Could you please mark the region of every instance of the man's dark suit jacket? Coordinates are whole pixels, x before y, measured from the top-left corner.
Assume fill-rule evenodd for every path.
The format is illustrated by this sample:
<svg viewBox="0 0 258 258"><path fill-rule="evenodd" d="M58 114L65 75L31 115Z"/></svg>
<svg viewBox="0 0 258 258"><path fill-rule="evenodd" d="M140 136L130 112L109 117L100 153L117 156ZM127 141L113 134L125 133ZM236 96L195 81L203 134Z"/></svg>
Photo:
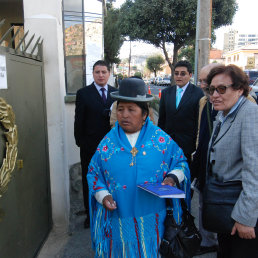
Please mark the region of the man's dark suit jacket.
<svg viewBox="0 0 258 258"><path fill-rule="evenodd" d="M77 91L75 112L74 133L76 143L80 148L80 152L82 172L82 180L84 203L85 209L87 214L87 218L89 221L89 214L88 191L88 185L86 176L88 171L88 166L92 157L95 152L98 145L104 136L109 132L110 128L109 116L110 112L110 106L112 105L113 101L110 96L110 92L118 90L116 88L109 86L108 87L107 101L104 103L101 96L93 83L91 85L83 88Z"/></svg>
<svg viewBox="0 0 258 258"><path fill-rule="evenodd" d="M76 143L80 148L87 149L87 153L94 153L98 145L104 136L109 132L110 128L109 118L110 110L110 106L112 105L113 101L110 96L110 92L118 90L114 87L108 86L107 100L105 104L104 103L101 96L93 83L91 85L78 90L76 97L75 119L74 128L74 134Z"/></svg>
<svg viewBox="0 0 258 258"><path fill-rule="evenodd" d="M202 90L190 83L184 93L180 102L178 108L176 108L176 93L177 87L175 86L169 87L163 90L162 93L160 102L158 126L171 136L174 141L181 147L189 162L191 153L195 151L198 122L199 101L203 94Z"/></svg>

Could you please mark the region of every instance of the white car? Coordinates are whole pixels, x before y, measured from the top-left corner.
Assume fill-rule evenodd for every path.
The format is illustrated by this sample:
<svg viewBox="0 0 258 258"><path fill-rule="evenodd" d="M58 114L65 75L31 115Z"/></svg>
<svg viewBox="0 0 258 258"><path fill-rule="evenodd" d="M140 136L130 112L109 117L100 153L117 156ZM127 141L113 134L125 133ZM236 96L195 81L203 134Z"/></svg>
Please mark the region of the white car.
<svg viewBox="0 0 258 258"><path fill-rule="evenodd" d="M171 84L171 82L169 78L163 78L161 82L160 81L160 85L165 86L170 86Z"/></svg>
<svg viewBox="0 0 258 258"><path fill-rule="evenodd" d="M250 95L253 96L256 100L258 96L258 78L257 78L254 83L250 86Z"/></svg>

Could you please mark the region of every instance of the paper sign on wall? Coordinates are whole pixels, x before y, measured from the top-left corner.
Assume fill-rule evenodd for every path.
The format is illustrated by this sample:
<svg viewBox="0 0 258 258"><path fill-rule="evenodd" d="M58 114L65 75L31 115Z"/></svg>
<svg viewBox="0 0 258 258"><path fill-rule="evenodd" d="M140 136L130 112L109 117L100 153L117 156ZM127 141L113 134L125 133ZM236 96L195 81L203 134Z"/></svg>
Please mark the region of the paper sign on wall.
<svg viewBox="0 0 258 258"><path fill-rule="evenodd" d="M4 55L0 55L0 89L7 89L7 78L6 63L6 57Z"/></svg>

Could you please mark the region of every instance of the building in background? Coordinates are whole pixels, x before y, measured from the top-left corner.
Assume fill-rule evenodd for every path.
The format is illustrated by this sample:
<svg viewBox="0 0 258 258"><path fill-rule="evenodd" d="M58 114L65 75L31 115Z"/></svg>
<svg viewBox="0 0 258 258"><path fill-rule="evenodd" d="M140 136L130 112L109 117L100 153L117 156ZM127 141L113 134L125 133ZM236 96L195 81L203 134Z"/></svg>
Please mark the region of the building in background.
<svg viewBox="0 0 258 258"><path fill-rule="evenodd" d="M224 42L223 49L224 53L240 48L244 46L251 45L257 45L258 43L258 34L252 33L239 33L237 30L231 29L226 33L224 33Z"/></svg>
<svg viewBox="0 0 258 258"><path fill-rule="evenodd" d="M257 45L258 43L258 34L239 34L238 37L237 48L252 44L253 45Z"/></svg>
<svg viewBox="0 0 258 258"><path fill-rule="evenodd" d="M228 52L224 54L225 61L225 65L233 64L238 66L244 70L251 70L253 69L257 70L258 68L258 45L254 45L252 44Z"/></svg>
<svg viewBox="0 0 258 258"><path fill-rule="evenodd" d="M236 44L238 35L238 31L236 30L230 29L228 33L224 33L224 40L223 51L226 52L233 50L236 48Z"/></svg>
<svg viewBox="0 0 258 258"><path fill-rule="evenodd" d="M224 64L225 60L223 56L223 51L218 49L212 49L210 50L209 63L217 63Z"/></svg>

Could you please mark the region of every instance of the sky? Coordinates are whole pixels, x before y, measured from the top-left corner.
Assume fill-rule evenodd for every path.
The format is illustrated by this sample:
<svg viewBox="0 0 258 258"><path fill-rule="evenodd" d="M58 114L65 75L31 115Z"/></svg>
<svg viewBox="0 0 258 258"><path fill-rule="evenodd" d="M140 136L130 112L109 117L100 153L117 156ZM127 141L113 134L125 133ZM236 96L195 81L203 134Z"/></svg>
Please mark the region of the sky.
<svg viewBox="0 0 258 258"><path fill-rule="evenodd" d="M257 18L258 14L258 1L256 0L237 0L238 6L238 10L235 15L233 20L233 24L229 26L223 27L217 30L216 32L217 40L214 46L220 49L224 48L223 47L224 33L229 31L230 28L238 30L239 33L251 33L258 34Z"/></svg>
<svg viewBox="0 0 258 258"><path fill-rule="evenodd" d="M229 26L225 26L220 28L215 31L216 35L216 41L212 47L220 49L224 49L223 48L224 33L228 32L230 28L238 30L239 33L251 33L258 34L258 23L257 19L258 15L258 0L236 0L238 4L238 10L233 19L233 24ZM135 42L132 46L132 54L139 54L136 52L144 50L147 53L156 50L151 47L147 47L141 43ZM122 47L120 51L120 58L126 58L129 54L129 44L125 43ZM117 9L126 0L116 0L114 5Z"/></svg>

